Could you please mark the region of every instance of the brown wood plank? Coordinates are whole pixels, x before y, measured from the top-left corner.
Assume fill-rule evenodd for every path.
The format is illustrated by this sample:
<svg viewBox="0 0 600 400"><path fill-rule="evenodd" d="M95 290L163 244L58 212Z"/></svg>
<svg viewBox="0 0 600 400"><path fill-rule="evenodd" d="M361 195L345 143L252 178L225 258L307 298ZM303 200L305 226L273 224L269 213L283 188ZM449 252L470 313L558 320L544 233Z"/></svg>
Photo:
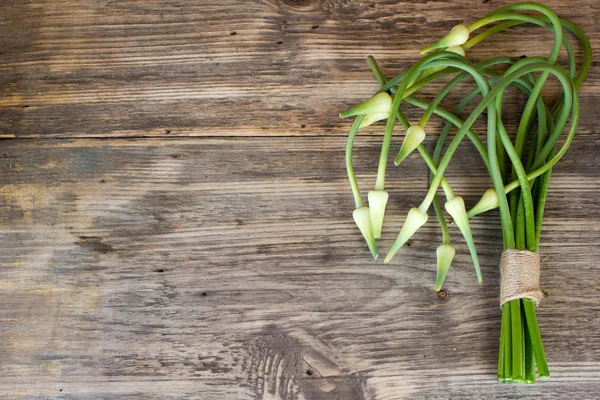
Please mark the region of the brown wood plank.
<svg viewBox="0 0 600 400"><path fill-rule="evenodd" d="M2 142L0 193L0 398L15 399L49 398L106 399L292 399L513 398L517 397L586 399L600 391L600 321L598 260L600 215L598 174L600 139L580 135L553 176L542 242L543 265L542 284L548 295L537 312L553 378L531 388L495 383L500 314L498 306L498 267L501 241L496 212L474 219L473 228L482 264L485 285L477 286L468 253L457 232L453 232L458 256L445 284L446 297L433 293L435 250L441 239L434 223L429 223L390 265L372 261L350 216L353 205L343 164L343 137L152 140L8 140ZM388 249L407 209L424 196L426 171L418 157L410 157L400 170L391 168L388 180L391 199L381 249ZM470 205L490 183L481 170L469 172L467 180L460 171L477 162L473 150L464 145L447 179ZM355 161L363 191L374 181L378 138L359 138Z"/></svg>
<svg viewBox="0 0 600 400"><path fill-rule="evenodd" d="M109 1L83 0L3 0L0 14L0 135L8 137L240 136L340 134L346 132L350 124L336 117L339 111L369 97L378 88L365 62L368 54L375 55L390 74L400 72L418 60L418 50L443 35L457 22L471 22L508 1L412 2L277 0L252 2L244 1L163 1L131 0ZM551 46L550 35L534 27L521 26L468 53L473 60L496 55L499 48L511 55L545 55ZM600 11L596 0L569 2L553 0L545 2L561 16L578 24L589 34L593 48L600 48ZM582 93L581 133L595 132L600 76L596 63ZM375 127L367 132L381 132Z"/></svg>

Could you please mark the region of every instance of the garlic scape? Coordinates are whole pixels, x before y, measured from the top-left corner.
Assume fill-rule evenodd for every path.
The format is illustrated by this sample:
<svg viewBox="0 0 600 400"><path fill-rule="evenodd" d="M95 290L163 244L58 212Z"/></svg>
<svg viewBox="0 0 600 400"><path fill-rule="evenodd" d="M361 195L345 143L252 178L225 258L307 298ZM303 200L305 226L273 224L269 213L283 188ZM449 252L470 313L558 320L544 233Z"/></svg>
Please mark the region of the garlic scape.
<svg viewBox="0 0 600 400"><path fill-rule="evenodd" d="M419 80L421 80L432 74L440 71L446 68L442 66L432 67L425 69L418 74L413 75L413 76L409 83L408 87L412 86ZM451 46L443 50L445 51L457 54L463 57L467 56L466 55L465 50L459 45L454 45L456 46Z"/></svg>
<svg viewBox="0 0 600 400"><path fill-rule="evenodd" d="M353 218L355 222L362 234L372 255L375 260L378 256L378 253L373 232L369 207L364 207L357 181L355 175L352 160L352 150L355 137L360 125L364 119L364 115L359 115L354 122L348 136L345 158L346 160L346 168L352 191L356 207L353 213Z"/></svg>
<svg viewBox="0 0 600 400"><path fill-rule="evenodd" d="M374 259L378 259L378 253L373 232L370 209L364 206L357 208L353 211L353 218L355 222L362 234Z"/></svg>
<svg viewBox="0 0 600 400"><path fill-rule="evenodd" d="M420 79L422 79L436 72L443 70L446 67L440 66L438 67L432 67L424 70L421 74L419 78ZM459 45L454 45L456 46L451 46L445 49L445 51L450 52L461 55L464 58L466 54L463 48Z"/></svg>
<svg viewBox="0 0 600 400"><path fill-rule="evenodd" d="M496 190L493 188L489 188L483 195L476 205L470 209L467 213L468 218L471 218L479 214L495 209L499 207L499 203Z"/></svg>
<svg viewBox="0 0 600 400"><path fill-rule="evenodd" d="M456 196L445 203L445 208L448 213L453 219L458 228L465 239L473 260L477 277L480 284L482 283L482 278L477 254L470 226L468 219L464 201L461 196Z"/></svg>
<svg viewBox="0 0 600 400"><path fill-rule="evenodd" d="M388 200L389 196L388 192L384 190L373 190L368 192L368 200L374 237L377 239L381 237L382 228L386 205Z"/></svg>
<svg viewBox="0 0 600 400"><path fill-rule="evenodd" d="M359 125L359 129L370 125L380 120L388 119L391 113L392 103L392 97L386 92L380 92L369 99L340 113L340 118L345 118L351 116L363 115L365 117Z"/></svg>
<svg viewBox="0 0 600 400"><path fill-rule="evenodd" d="M452 28L448 34L438 41L432 45L422 50L421 50L420 54L425 54L434 50L447 48L453 46L460 46L467 42L469 38L469 30L466 26L462 24L458 24Z"/></svg>
<svg viewBox="0 0 600 400"><path fill-rule="evenodd" d="M416 232L419 228L425 224L428 218L427 214L415 207L412 207L409 211L399 234L385 258L383 263L388 263L400 249Z"/></svg>
<svg viewBox="0 0 600 400"><path fill-rule="evenodd" d="M426 136L424 129L419 125L411 125L408 129L405 137L400 148L399 152L394 161L395 165L398 165L423 142Z"/></svg>
<svg viewBox="0 0 600 400"><path fill-rule="evenodd" d="M436 292L441 290L443 284L456 252L453 246L449 244L443 244L438 247L436 251L437 259L437 270L435 287L434 289Z"/></svg>

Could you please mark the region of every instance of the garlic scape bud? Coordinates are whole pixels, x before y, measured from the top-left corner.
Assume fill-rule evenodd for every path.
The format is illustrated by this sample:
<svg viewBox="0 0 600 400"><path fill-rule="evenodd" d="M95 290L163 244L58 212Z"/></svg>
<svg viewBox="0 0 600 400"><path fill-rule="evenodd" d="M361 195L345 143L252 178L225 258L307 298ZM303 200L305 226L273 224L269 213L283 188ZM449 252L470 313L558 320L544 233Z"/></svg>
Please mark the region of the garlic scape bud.
<svg viewBox="0 0 600 400"><path fill-rule="evenodd" d="M359 104L344 111L339 114L341 118L357 115L366 115L358 128L362 128L370 125L379 120L388 119L391 113L392 103L392 97L386 92L379 92L371 98Z"/></svg>
<svg viewBox="0 0 600 400"><path fill-rule="evenodd" d="M386 205L388 200L389 196L388 192L383 190L373 190L368 192L368 199L371 221L373 229L373 233L375 240L381 237L382 226L385 212Z"/></svg>
<svg viewBox="0 0 600 400"><path fill-rule="evenodd" d="M389 118L390 112L386 112L388 113L381 113L367 114L359 126L359 129L366 127L373 124L374 123L381 120L386 120Z"/></svg>
<svg viewBox="0 0 600 400"><path fill-rule="evenodd" d="M499 207L499 203L496 190L493 188L489 188L483 195L477 204L473 208L469 210L467 214L469 218L471 218L479 214L495 209Z"/></svg>
<svg viewBox="0 0 600 400"><path fill-rule="evenodd" d="M465 51L461 45L455 45L447 48L444 50L446 51L461 55L463 57L467 56L466 55Z"/></svg>
<svg viewBox="0 0 600 400"><path fill-rule="evenodd" d="M424 49L420 53L422 55L437 49L441 49L453 46L460 46L467 42L469 38L469 31L467 27L462 24L458 24L451 29L449 33L437 42L430 46Z"/></svg>
<svg viewBox="0 0 600 400"><path fill-rule="evenodd" d="M416 232L419 228L425 224L428 218L427 214L415 207L410 209L405 221L397 238L384 260L384 263L388 263L399 250Z"/></svg>
<svg viewBox="0 0 600 400"><path fill-rule="evenodd" d="M442 287L448 271L455 255L455 251L454 247L449 244L443 244L438 247L436 251L437 257L437 273L435 287L435 292L440 291Z"/></svg>
<svg viewBox="0 0 600 400"><path fill-rule="evenodd" d="M353 218L355 222L362 234L369 248L374 259L377 259L378 255L378 252L375 241L370 214L369 207L358 207L353 212Z"/></svg>
<svg viewBox="0 0 600 400"><path fill-rule="evenodd" d="M422 143L426 135L424 129L419 125L411 125L408 129L398 154L394 161L395 165L398 165L411 153Z"/></svg>
<svg viewBox="0 0 600 400"><path fill-rule="evenodd" d="M475 247L474 241L472 236L471 229L468 219L464 201L461 196L456 196L445 203L445 208L452 218L465 239L473 260L477 277L480 284L482 283L482 278L478 258Z"/></svg>

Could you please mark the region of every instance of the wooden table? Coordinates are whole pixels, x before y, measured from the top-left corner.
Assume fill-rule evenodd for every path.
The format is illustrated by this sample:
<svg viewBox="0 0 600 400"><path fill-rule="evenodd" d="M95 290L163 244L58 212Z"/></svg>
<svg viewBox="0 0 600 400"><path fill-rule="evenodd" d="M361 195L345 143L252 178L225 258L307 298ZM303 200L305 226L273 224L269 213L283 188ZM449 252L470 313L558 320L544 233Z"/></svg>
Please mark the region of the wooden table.
<svg viewBox="0 0 600 400"><path fill-rule="evenodd" d="M542 240L544 302L537 313L553 378L534 386L504 385L495 381L500 320L497 265L502 248L497 212L472 221L485 283L478 287L466 246L454 231L458 254L442 292L434 293L435 249L442 239L434 223L426 225L390 264L372 261L351 218L353 204L344 166L344 146L350 121L338 119L337 112L370 96L378 88L364 60L372 53L391 76L416 62L419 50L462 21L469 23L507 1L391 2L337 0L189 1L4 0L0 6L0 132L3 138L0 154L0 397L10 399L262 399L537 398L596 399L600 392L600 210L599 69L596 61L582 90L579 135L553 175ZM380 248L388 249L408 209L424 197L427 171L417 155L395 170L391 166L387 184L391 198ZM551 35L533 27L519 27L468 53L475 60L498 53L542 55L550 48ZM471 205L491 183L471 146L464 145L446 176ZM596 0L568 2L547 1L559 14L584 28L597 52L600 48L600 8ZM355 163L363 190L373 185L382 129L379 123L357 137ZM435 119L426 144L430 149L440 128ZM522 106L522 97L514 96L514 113ZM392 144L395 149L403 139L398 134Z"/></svg>

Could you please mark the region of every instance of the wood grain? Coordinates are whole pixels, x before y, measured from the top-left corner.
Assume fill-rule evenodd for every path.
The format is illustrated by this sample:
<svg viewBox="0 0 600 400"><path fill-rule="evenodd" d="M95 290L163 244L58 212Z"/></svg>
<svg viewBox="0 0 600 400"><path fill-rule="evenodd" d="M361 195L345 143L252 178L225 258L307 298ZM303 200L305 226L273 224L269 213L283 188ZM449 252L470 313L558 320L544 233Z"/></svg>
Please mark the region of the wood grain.
<svg viewBox="0 0 600 400"><path fill-rule="evenodd" d="M598 259L600 215L597 183L599 140L581 137L574 142L573 153L555 172L544 230L542 283L547 295L538 315L553 376L534 388L497 384L494 379L499 326L497 261L502 248L496 213L473 220L485 283L478 287L468 253L457 232L453 232L459 254L446 282L444 296L433 292L435 250L441 239L435 224L428 224L389 266L371 260L350 217L352 203L343 165L344 138L315 137L264 141L249 138L166 140L86 140L64 141L16 140L4 141L0 195L2 240L0 254L1 395L5 398L393 399L404 398L510 398L514 396L587 398L590 392L600 390L599 279L593 260ZM382 249L387 249L407 210L424 195L426 171L418 158L410 158L402 170L391 170L389 181L392 201L386 220ZM378 139L360 138L355 155L363 188L373 181ZM471 205L489 183L483 172L462 180L454 168L447 177ZM459 155L465 164L477 162L472 150L464 147ZM582 169L580 158L590 160Z"/></svg>
<svg viewBox="0 0 600 400"><path fill-rule="evenodd" d="M0 134L22 137L273 136L339 134L347 132L349 124L337 118L338 112L369 97L378 88L365 62L369 54L374 55L390 75L404 70L419 58L418 51L462 21L469 23L507 2L389 2L333 0L209 1L153 1L141 0L95 1L50 0L40 1L4 0L0 17L0 93ZM495 56L499 47L508 55L545 55L551 48L551 35L537 27L518 27L468 52L473 60ZM596 1L565 2L546 1L558 14L579 24L589 36L594 48L600 48L600 10ZM581 133L593 133L600 77L595 67L582 93Z"/></svg>
<svg viewBox="0 0 600 400"><path fill-rule="evenodd" d="M372 261L351 219L353 204L344 166L345 135L351 122L337 118L339 111L366 98L378 88L364 60L372 53L390 76L418 60L418 51L460 21L470 22L508 1L357 1L341 0L181 1L3 0L0 10L0 138L0 156L0 399L259 399L324 400L594 398L600 389L600 281L595 264L600 257L599 111L600 75L596 59L581 93L581 125L572 147L553 174L542 239L542 286L548 295L537 312L553 377L533 387L504 385L494 381L499 338L498 275L501 236L495 211L472 221L485 283L478 287L468 252L457 231L451 232L458 254L441 294L434 293L435 250L442 238L434 223L427 224L390 264ZM390 165L387 183L391 198L380 247L387 251L408 209L425 196L427 171L418 157L410 157L399 169ZM473 61L495 55L500 48L509 54L545 54L551 36L533 27L519 27L468 53ZM472 147L463 145L445 177L471 206L490 183ZM361 133L354 150L357 175L363 192L373 185L382 127L378 124ZM593 0L564 3L554 0L545 3L586 30L594 49L600 48L600 6ZM523 97L509 95L505 108L507 128L514 126ZM433 122L427 144L430 149L439 126ZM439 87L438 83L424 92L424 99ZM393 149L400 147L400 133L393 139ZM421 114L407 109L410 118Z"/></svg>

